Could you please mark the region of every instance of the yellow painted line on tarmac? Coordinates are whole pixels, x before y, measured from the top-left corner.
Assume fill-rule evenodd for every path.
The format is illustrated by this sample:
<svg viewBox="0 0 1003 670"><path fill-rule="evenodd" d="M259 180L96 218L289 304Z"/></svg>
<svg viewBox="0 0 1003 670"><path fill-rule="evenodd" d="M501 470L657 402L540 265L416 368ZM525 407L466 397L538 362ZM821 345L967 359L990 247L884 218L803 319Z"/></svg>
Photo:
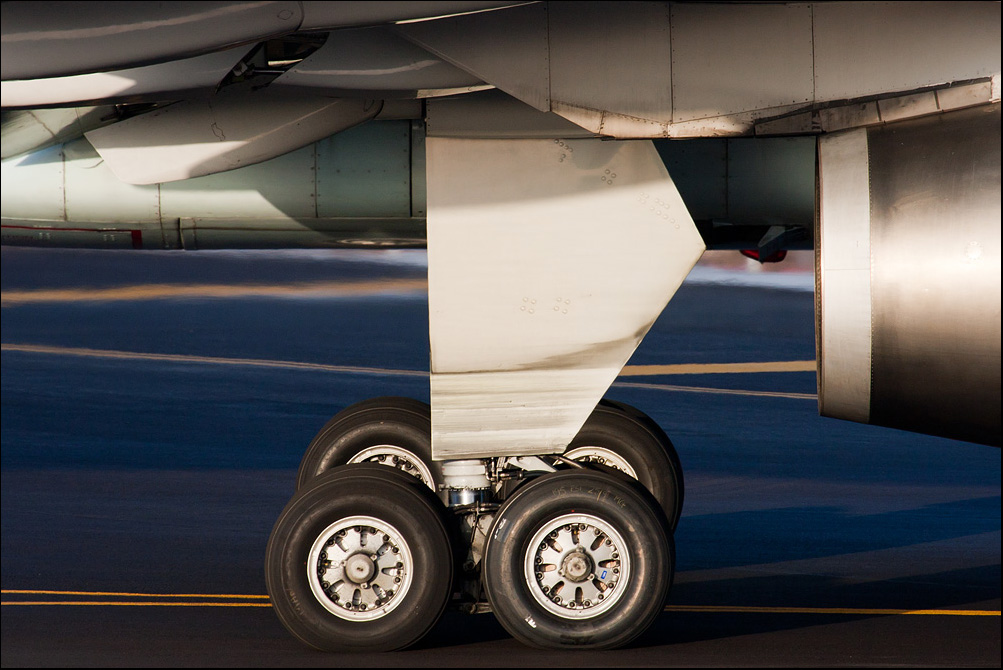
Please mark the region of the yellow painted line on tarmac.
<svg viewBox="0 0 1003 670"><path fill-rule="evenodd" d="M335 365L277 360L152 353L42 345L3 343L0 347L4 351L121 359L230 364L311 369L341 372L359 372L377 374L427 375L426 371ZM701 364L628 366L620 373L622 377L693 374L728 374L738 372L785 372L814 370L815 361L780 361L771 363ZM682 388L699 390L699 387L677 387ZM716 391L719 389L703 389L709 391Z"/></svg>
<svg viewBox="0 0 1003 670"><path fill-rule="evenodd" d="M114 606L137 607L252 607L267 608L271 607L271 603L221 602L206 601L202 602L193 602L173 601L167 602L145 601L2 601L0 606Z"/></svg>
<svg viewBox="0 0 1003 670"><path fill-rule="evenodd" d="M221 594L188 594L76 591L5 589L0 592L5 596L60 596L64 599L54 600L0 600L1 606L106 606L165 607L272 607L267 595ZM72 599L67 598L118 598L115 600ZM157 600L166 598L171 600Z"/></svg>
<svg viewBox="0 0 1003 670"><path fill-rule="evenodd" d="M638 365L628 366L620 373L621 377L638 376L700 374L768 373L773 372L816 372L816 364L814 360L796 361L752 362L743 363L709 364Z"/></svg>
<svg viewBox="0 0 1003 670"><path fill-rule="evenodd" d="M137 360L180 363L215 364L320 371L340 373L427 377L428 371L336 365L292 361L136 352L126 351L24 344L2 343L0 347L2 351L56 355L62 355L119 360ZM631 382L615 382L614 387L652 390L795 399L816 400L816 394L745 390ZM692 370L700 368L700 364L685 364L685 372L673 372L674 366L628 366L624 371L624 376L689 374L694 374ZM744 364L706 364L707 374L720 374L723 366L729 373L737 367L745 365L760 367L771 365L760 363ZM782 367L799 368L805 361L784 362L775 362L769 371L779 371ZM639 367L648 372L636 372L634 367Z"/></svg>
<svg viewBox="0 0 1003 670"><path fill-rule="evenodd" d="M5 606L144 606L169 607L271 607L268 596L248 594L185 594L39 590L17 589L3 589L2 594L6 596L61 596L65 598L120 598L116 600L5 600L0 603ZM667 612L709 613L731 614L738 613L781 614L855 615L990 616L1000 616L1002 612L995 610L851 608L741 606L669 605L663 609Z"/></svg>
<svg viewBox="0 0 1003 670"><path fill-rule="evenodd" d="M0 303L3 307L64 302L108 302L165 299L211 299L253 297L324 296L351 297L364 296L387 292L427 291L427 280L423 278L388 280L325 282L310 282L286 284L154 284L98 288L12 290L1 293Z"/></svg>
<svg viewBox="0 0 1003 670"><path fill-rule="evenodd" d="M614 382L612 386L618 388L627 388L695 393L704 393L722 395L733 395L808 400L817 400L817 394L786 392L760 391L737 389L685 386L662 384L627 382Z"/></svg>
<svg viewBox="0 0 1003 670"><path fill-rule="evenodd" d="M5 595L58 595L88 597L134 597L139 598L146 597L169 598L208 598L241 599L268 600L268 595L228 594L182 594L160 593L153 594L149 593L119 592L85 591L45 590L3 589L0 594Z"/></svg>
<svg viewBox="0 0 1003 670"><path fill-rule="evenodd" d="M183 363L202 363L294 369L318 370L332 372L428 377L428 372L412 370L375 368L356 366L343 366L315 363L275 360L150 353L37 345L9 344L5 343L0 346L1 351L16 351L26 353L32 353L126 360L138 360Z"/></svg>
<svg viewBox="0 0 1003 670"><path fill-rule="evenodd" d="M905 615L968 616L1001 616L1001 611L983 610L923 609L836 608L804 607L705 606L670 605L665 607L665 612L718 613L757 613L780 614L811 614L834 615Z"/></svg>

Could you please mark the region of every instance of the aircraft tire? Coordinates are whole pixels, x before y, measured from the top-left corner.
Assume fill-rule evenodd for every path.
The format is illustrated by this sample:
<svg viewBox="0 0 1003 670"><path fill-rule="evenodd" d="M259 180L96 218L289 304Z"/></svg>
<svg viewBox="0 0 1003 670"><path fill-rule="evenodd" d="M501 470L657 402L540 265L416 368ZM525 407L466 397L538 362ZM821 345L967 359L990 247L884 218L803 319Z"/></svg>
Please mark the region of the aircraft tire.
<svg viewBox="0 0 1003 670"><path fill-rule="evenodd" d="M265 567L267 588L276 614L289 631L303 643L323 651L391 651L411 646L429 632L439 619L452 594L454 556L444 520L445 508L435 495L412 476L384 466L366 463L342 466L317 476L294 495L278 518L268 542Z"/></svg>
<svg viewBox="0 0 1003 670"><path fill-rule="evenodd" d="M603 399L569 446L564 455L578 462L594 461L626 473L640 481L659 502L674 533L681 514L684 491L682 466L677 453L669 438L655 421L639 410L626 404Z"/></svg>
<svg viewBox="0 0 1003 670"><path fill-rule="evenodd" d="M441 464L431 459L431 436L430 409L427 403L404 397L385 396L361 401L346 408L331 418L312 440L302 459L297 476L297 491L319 474L341 465L360 462L376 462L393 466L418 478L434 491L438 491L442 482Z"/></svg>
<svg viewBox="0 0 1003 670"><path fill-rule="evenodd" d="M645 631L661 611L672 581L675 561L673 539L660 505L640 483L619 473L577 469L546 474L521 487L499 509L488 537L482 573L488 601L500 623L513 637L530 646L548 649L608 649L623 646Z"/></svg>

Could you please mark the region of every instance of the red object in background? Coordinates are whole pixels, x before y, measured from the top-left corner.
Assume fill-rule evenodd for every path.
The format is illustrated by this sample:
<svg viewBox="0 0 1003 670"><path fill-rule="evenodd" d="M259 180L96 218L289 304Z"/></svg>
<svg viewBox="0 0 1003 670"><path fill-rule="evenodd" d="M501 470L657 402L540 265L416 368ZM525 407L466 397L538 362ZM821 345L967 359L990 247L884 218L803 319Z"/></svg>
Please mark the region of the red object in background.
<svg viewBox="0 0 1003 670"><path fill-rule="evenodd" d="M787 250L781 250L762 258L758 250L740 250L740 253L744 256L758 261L761 263L777 263L783 261L787 255Z"/></svg>

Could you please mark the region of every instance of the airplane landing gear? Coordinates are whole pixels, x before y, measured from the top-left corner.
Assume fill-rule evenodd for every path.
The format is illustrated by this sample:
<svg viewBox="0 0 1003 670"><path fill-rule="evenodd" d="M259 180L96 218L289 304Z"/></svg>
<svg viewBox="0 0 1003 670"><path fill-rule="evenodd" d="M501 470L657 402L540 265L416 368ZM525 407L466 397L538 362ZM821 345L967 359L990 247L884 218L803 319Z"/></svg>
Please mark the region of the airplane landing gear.
<svg viewBox="0 0 1003 670"><path fill-rule="evenodd" d="M366 651L402 649L429 632L457 590L456 605L469 612L492 610L506 630L527 645L545 648L607 649L622 646L644 632L661 610L671 584L674 567L673 529L679 517L683 494L681 466L671 443L654 421L632 407L603 400L563 456L526 456L432 462L430 451L430 424L427 404L403 398L375 398L349 407L330 420L311 443L299 469L298 490L277 521L268 544L265 577L277 616L295 637L321 650Z"/></svg>

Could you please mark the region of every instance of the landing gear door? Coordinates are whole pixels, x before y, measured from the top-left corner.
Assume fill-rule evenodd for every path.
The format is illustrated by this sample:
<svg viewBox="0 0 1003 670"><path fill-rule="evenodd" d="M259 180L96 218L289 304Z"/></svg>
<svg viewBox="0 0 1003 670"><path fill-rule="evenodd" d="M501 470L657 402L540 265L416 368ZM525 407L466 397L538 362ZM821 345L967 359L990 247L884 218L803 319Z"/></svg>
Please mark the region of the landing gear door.
<svg viewBox="0 0 1003 670"><path fill-rule="evenodd" d="M553 140L427 139L429 289L433 458L437 460L562 452L568 445L704 250L704 243L651 141Z"/></svg>

